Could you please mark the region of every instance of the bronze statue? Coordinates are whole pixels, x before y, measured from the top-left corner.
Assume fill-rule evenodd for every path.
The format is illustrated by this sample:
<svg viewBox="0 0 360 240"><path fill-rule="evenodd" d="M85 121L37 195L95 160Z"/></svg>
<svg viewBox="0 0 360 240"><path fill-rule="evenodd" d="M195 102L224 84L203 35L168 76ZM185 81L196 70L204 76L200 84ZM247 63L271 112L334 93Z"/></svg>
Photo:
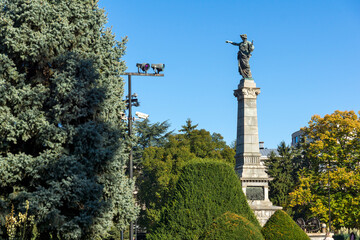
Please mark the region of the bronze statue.
<svg viewBox="0 0 360 240"><path fill-rule="evenodd" d="M236 46L239 46L239 49L237 57L238 61L238 68L240 75L242 75L244 79L247 78L252 78L251 70L250 69L249 60L251 56L251 53L254 49L253 41L251 42L247 41L247 34L243 34L239 36L242 38L243 42L237 43L235 43L231 41L226 41L226 43L229 43Z"/></svg>

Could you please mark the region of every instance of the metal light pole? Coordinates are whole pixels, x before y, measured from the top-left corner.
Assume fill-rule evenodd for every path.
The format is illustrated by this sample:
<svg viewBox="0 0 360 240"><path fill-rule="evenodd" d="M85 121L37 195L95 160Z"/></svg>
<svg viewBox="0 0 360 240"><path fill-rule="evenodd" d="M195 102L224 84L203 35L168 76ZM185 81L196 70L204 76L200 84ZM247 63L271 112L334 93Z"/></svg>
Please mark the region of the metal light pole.
<svg viewBox="0 0 360 240"><path fill-rule="evenodd" d="M165 74L152 73L154 74L149 73L145 73L134 72L130 73L125 73L121 75L127 75L128 77L128 107L129 111L128 118L128 134L130 138L132 135L132 123L133 119L132 114L132 105L131 80L131 76L148 76L163 77L164 75ZM133 148L131 145L129 155L129 175L130 179L133 179ZM133 240L134 236L133 237L134 231L134 226L133 222L130 222L129 233L129 240Z"/></svg>
<svg viewBox="0 0 360 240"><path fill-rule="evenodd" d="M131 83L131 75L128 75L128 103L129 105L128 110L129 108L128 115L128 134L130 138L132 135L132 105ZM130 148L129 159L129 176L132 180L133 178L133 168L132 151L132 147Z"/></svg>

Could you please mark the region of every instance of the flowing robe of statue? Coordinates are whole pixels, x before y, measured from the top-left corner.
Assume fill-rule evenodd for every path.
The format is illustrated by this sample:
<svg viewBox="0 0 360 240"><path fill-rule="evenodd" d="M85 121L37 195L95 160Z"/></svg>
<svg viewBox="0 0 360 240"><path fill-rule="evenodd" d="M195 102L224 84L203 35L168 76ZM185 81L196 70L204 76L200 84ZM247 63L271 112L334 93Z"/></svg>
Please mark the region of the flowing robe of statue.
<svg viewBox="0 0 360 240"><path fill-rule="evenodd" d="M238 63L239 73L245 78L252 78L249 61L251 54L251 53L254 49L254 45L250 42L245 40L245 41L240 43L239 45L239 49L237 59L238 57Z"/></svg>
<svg viewBox="0 0 360 240"><path fill-rule="evenodd" d="M242 74L243 78L252 78L252 76L250 68L249 60L251 56L251 52L254 50L254 46L252 42L247 41L247 37L246 34L242 34L244 35L240 35L243 41L244 42L239 43L235 43L230 41L226 41L226 43L231 43L232 45L239 46L239 49L237 57L238 61L238 69L241 76Z"/></svg>

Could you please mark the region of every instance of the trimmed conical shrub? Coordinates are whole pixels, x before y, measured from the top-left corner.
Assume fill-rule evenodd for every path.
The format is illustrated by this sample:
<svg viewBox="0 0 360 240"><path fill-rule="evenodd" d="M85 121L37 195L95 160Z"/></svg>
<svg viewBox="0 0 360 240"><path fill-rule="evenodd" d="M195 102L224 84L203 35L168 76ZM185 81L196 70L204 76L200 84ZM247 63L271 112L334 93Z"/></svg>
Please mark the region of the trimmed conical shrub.
<svg viewBox="0 0 360 240"><path fill-rule="evenodd" d="M272 215L261 231L266 240L310 240L310 239L304 231L294 222L290 216L283 211L282 210L278 210Z"/></svg>
<svg viewBox="0 0 360 240"><path fill-rule="evenodd" d="M213 222L208 229L205 234L204 240L217 240L221 239L238 240L262 240L264 239L259 228L252 223L247 219L239 215L230 212L226 212L226 213L222 215Z"/></svg>
<svg viewBox="0 0 360 240"><path fill-rule="evenodd" d="M150 239L161 239L158 234L164 232L173 236L172 239L178 238L181 239L197 239L204 234L206 230L213 222L218 217L228 211L241 215L248 220L257 228L261 228L255 216L249 206L242 190L240 181L233 168L226 163L214 161L196 161L184 166L171 199L167 204L158 227L155 233L149 236Z"/></svg>

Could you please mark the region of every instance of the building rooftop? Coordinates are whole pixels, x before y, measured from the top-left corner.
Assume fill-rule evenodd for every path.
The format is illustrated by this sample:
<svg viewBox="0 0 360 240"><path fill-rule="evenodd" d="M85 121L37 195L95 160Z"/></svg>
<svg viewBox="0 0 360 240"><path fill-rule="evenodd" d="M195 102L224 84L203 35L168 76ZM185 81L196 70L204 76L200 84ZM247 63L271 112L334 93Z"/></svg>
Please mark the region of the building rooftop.
<svg viewBox="0 0 360 240"><path fill-rule="evenodd" d="M272 151L278 156L279 154L277 150L278 149L269 149L265 148L261 149L260 147L260 153L262 157L267 157Z"/></svg>

